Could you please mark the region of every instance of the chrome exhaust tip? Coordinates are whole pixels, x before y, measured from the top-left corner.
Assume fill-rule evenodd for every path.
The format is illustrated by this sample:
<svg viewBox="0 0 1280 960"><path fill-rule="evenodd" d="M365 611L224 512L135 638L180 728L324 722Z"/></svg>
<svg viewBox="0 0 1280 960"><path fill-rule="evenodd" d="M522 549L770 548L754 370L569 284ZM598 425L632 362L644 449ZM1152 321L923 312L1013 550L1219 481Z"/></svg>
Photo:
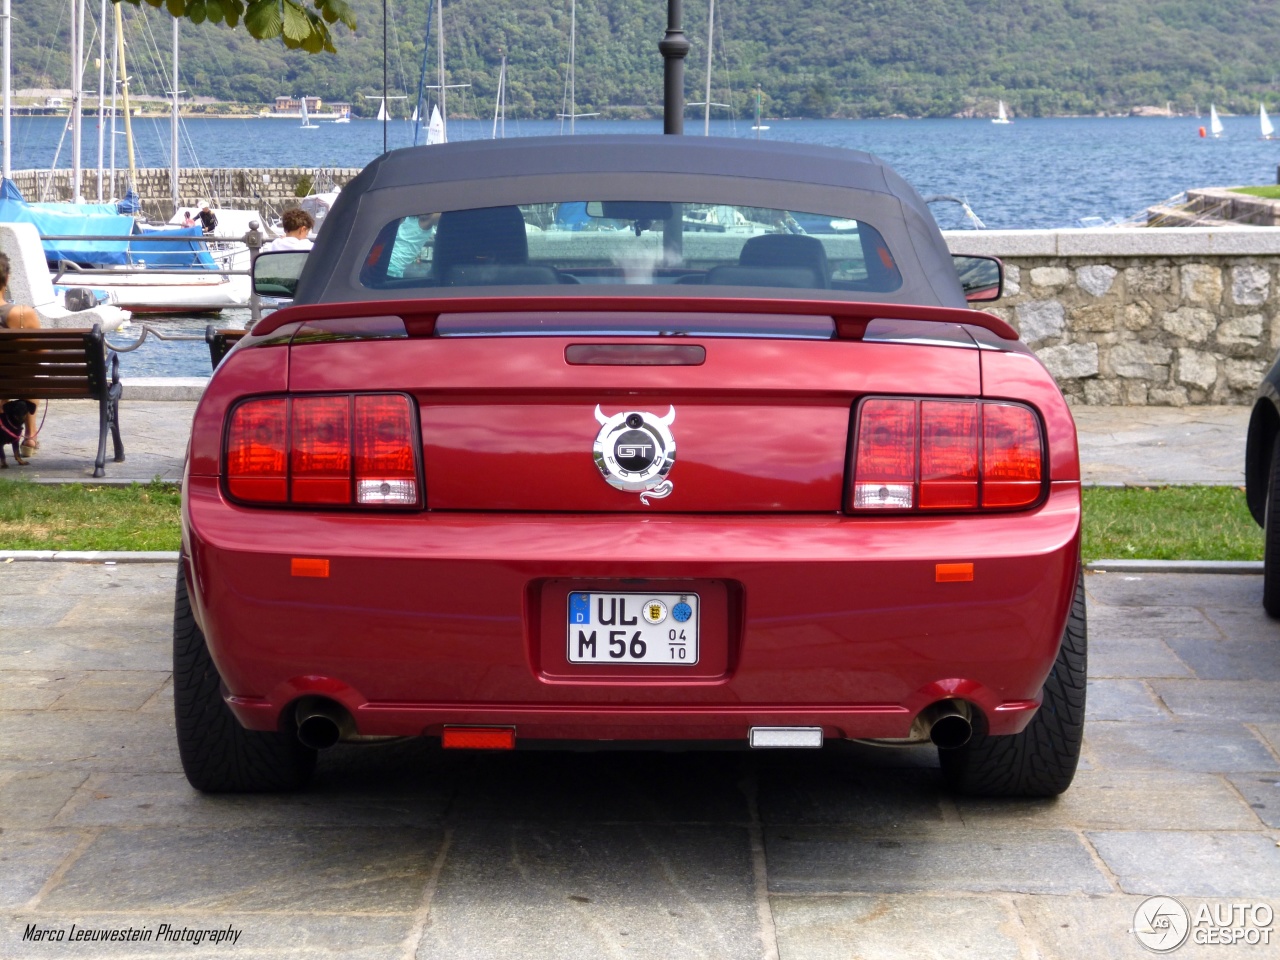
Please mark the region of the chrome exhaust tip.
<svg viewBox="0 0 1280 960"><path fill-rule="evenodd" d="M969 704L961 700L947 700L934 703L922 711L913 727L917 729L922 728L929 741L941 749L955 749L963 746L971 739L973 731L972 710Z"/></svg>
<svg viewBox="0 0 1280 960"><path fill-rule="evenodd" d="M299 704L296 713L297 737L304 746L318 750L328 749L343 739L355 735L355 724L346 710L334 702L318 698L308 698Z"/></svg>

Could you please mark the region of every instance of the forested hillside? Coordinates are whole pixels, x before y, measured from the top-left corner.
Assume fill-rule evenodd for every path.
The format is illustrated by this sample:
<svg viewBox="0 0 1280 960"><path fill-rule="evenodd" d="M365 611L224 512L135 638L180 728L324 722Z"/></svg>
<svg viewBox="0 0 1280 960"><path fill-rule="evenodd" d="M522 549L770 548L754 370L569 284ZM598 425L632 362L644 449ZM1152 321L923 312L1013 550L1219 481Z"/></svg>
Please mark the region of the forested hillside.
<svg viewBox="0 0 1280 960"><path fill-rule="evenodd" d="M712 100L731 103L739 116L750 115L754 87L762 85L767 113L776 116L938 116L993 112L996 98L1005 99L1015 116L1126 112L1134 105L1159 105L1188 111L1214 100L1223 111L1255 111L1260 100L1280 110L1280 20L1273 0L717 0ZM360 24L357 34L335 29L336 55L294 53L219 26L183 24L182 87L189 93L260 105L283 93L355 101L358 112L375 113L377 105L362 98L382 91L382 21L380 0L353 0ZM450 83L471 83L470 89L449 95L451 114L491 115L501 53L509 55L508 116L549 117L562 110L569 49L570 0L445 0L446 64ZM658 114L663 68L656 47L665 30L666 0L577 0L577 109L615 116ZM14 86L68 86L67 23L70 0L22 0L14 5ZM168 87L170 20L157 10L124 6L134 89L162 95ZM416 93L427 21L427 0L392 0L388 70L392 93ZM687 65L687 99L704 99L707 0L685 0L685 31L693 46ZM435 75L434 23L429 61ZM392 108L405 113L408 101L395 101Z"/></svg>

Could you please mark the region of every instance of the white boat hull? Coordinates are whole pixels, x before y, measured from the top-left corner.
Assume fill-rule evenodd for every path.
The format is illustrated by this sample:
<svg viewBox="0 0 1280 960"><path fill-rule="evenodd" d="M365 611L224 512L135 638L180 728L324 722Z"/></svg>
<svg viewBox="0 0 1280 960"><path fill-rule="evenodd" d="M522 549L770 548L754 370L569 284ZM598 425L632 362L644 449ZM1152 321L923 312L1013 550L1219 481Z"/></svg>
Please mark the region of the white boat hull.
<svg viewBox="0 0 1280 960"><path fill-rule="evenodd" d="M118 276L96 275L83 277L83 283L74 285L107 292L110 303L133 313L193 313L216 312L229 307L241 307L248 304L250 296L249 277L149 275L144 271L122 272ZM65 274L61 282L65 285L68 278Z"/></svg>

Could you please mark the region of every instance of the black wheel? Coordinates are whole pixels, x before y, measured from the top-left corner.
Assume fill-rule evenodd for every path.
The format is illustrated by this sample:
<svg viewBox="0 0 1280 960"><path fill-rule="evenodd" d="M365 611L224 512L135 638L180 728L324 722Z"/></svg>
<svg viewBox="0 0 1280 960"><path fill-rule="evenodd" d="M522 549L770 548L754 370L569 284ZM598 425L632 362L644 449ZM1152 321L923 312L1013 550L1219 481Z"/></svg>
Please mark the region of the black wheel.
<svg viewBox="0 0 1280 960"><path fill-rule="evenodd" d="M1280 618L1280 434L1278 434L1272 446L1264 505L1264 555L1263 606L1269 617Z"/></svg>
<svg viewBox="0 0 1280 960"><path fill-rule="evenodd" d="M1079 572L1075 595L1058 655L1043 688L1043 703L1028 726L1016 735L992 736L976 731L968 743L959 748L938 750L943 773L951 788L964 795L996 797L1050 797L1064 792L1072 782L1082 746L1086 696L1087 630L1083 570Z"/></svg>
<svg viewBox="0 0 1280 960"><path fill-rule="evenodd" d="M207 648L205 637L193 617L183 567L180 563L175 593L173 669L175 714L179 752L185 775L193 787L206 792L264 792L296 790L306 784L315 766L316 752L301 745L291 733L248 731L240 725L222 698L221 680Z"/></svg>

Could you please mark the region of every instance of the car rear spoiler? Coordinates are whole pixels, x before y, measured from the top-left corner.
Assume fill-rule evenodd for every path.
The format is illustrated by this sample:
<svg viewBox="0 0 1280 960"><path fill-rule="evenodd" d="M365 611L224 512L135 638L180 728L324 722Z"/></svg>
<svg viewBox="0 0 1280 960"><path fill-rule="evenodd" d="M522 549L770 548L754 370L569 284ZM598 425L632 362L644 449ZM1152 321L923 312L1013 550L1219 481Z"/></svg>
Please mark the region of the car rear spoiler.
<svg viewBox="0 0 1280 960"><path fill-rule="evenodd" d="M255 336L264 336L287 324L317 320L399 316L411 337L432 337L438 317L442 314L550 312L734 313L833 317L838 339L860 340L873 319L912 320L978 326L1008 341L1018 341L1018 333L1002 319L984 311L958 308L809 299L670 297L515 296L497 297L475 297L380 300L299 305L279 309L258 322L252 331Z"/></svg>

